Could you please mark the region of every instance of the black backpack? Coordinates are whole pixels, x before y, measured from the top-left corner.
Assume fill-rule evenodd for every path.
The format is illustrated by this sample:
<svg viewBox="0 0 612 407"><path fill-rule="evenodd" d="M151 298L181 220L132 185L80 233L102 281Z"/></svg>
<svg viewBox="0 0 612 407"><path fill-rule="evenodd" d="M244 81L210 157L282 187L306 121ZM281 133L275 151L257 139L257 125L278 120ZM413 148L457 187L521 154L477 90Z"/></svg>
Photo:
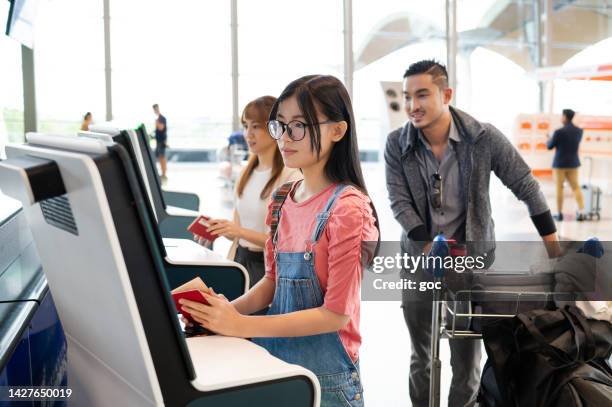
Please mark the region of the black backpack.
<svg viewBox="0 0 612 407"><path fill-rule="evenodd" d="M605 321L587 320L578 308L568 306L563 309L551 310L536 310L517 315L514 319L500 320L494 324L483 327L483 339L489 359L483 371L479 401L481 406L492 407L601 407L612 406L612 371L607 361L612 352L612 324Z"/></svg>

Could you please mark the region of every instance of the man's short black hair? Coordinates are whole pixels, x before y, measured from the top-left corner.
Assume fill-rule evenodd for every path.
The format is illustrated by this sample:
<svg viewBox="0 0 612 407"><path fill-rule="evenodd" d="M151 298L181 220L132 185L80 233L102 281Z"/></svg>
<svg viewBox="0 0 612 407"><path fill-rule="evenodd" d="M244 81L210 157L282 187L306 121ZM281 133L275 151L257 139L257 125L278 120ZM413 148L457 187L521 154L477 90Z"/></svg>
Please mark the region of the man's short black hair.
<svg viewBox="0 0 612 407"><path fill-rule="evenodd" d="M421 74L430 74L434 83L441 89L446 89L448 86L448 74L445 66L435 60L431 59L429 60L422 60L412 64L409 67L405 72L403 78L406 78L410 76Z"/></svg>
<svg viewBox="0 0 612 407"><path fill-rule="evenodd" d="M159 108L159 106L157 103L152 105L153 109L155 109Z"/></svg>
<svg viewBox="0 0 612 407"><path fill-rule="evenodd" d="M563 109L562 113L567 119L567 120L571 122L573 119L575 115L575 111L574 111L571 109Z"/></svg>

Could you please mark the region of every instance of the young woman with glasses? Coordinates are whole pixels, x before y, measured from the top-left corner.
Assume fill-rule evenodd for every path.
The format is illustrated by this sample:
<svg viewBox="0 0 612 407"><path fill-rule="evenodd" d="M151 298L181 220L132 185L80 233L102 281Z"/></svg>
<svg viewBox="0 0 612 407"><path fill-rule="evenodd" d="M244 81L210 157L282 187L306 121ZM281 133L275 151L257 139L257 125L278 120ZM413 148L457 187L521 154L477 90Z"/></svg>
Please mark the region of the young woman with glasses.
<svg viewBox="0 0 612 407"><path fill-rule="evenodd" d="M208 230L213 233L238 242L234 260L244 266L249 274L251 287L263 278L265 272L263 249L270 229L265 225L268 201L273 190L289 180L297 180L303 178L298 170L285 167L281 154L274 139L269 136L267 129L267 121L276 98L269 96L263 96L248 103L243 110L241 119L250 154L248 161L238 180L235 195L235 205L233 221L222 219L213 219L209 221L210 226ZM197 241L205 246L207 242L201 238Z"/></svg>
<svg viewBox="0 0 612 407"><path fill-rule="evenodd" d="M374 254L373 245L361 245L367 241L375 243L379 237L378 223L375 210L366 190L359 161L355 122L349 95L340 81L332 76L313 75L298 79L287 86L273 107L268 125L270 135L276 139L287 167L301 169L304 179L279 188L273 196L267 221L276 231L265 243L266 276L246 294L230 303L224 297L206 293L210 306L187 301L182 302L183 306L203 326L219 334L251 338L274 355L290 363L302 365L315 373L321 382L321 406L362 406L363 400L358 361L361 338L359 329L360 307L360 293L363 265L370 262ZM267 316L248 316L254 311L271 303Z"/></svg>

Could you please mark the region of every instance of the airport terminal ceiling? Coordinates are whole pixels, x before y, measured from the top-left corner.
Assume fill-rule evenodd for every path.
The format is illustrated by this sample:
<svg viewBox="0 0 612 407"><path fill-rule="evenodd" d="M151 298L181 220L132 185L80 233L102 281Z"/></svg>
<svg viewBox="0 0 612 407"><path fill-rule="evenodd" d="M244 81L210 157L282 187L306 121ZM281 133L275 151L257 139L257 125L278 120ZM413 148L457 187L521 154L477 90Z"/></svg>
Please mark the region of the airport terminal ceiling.
<svg viewBox="0 0 612 407"><path fill-rule="evenodd" d="M469 52L478 47L484 47L505 56L528 71L536 67L535 60L532 49L535 42L534 14L537 9L535 0L488 0L473 2L469 0L459 1L457 3L457 13L459 41L458 53ZM582 50L595 43L612 35L612 1L578 0L550 0L552 15L550 22L551 30L550 58L548 64L553 66L562 65L570 58ZM356 44L355 68L359 69L393 52L409 45L427 40L436 39L444 40L446 36L444 21L408 11L398 12L381 19L360 44ZM479 19L477 23L462 30L462 21L475 19ZM543 8L549 2L540 2L540 14L544 12Z"/></svg>

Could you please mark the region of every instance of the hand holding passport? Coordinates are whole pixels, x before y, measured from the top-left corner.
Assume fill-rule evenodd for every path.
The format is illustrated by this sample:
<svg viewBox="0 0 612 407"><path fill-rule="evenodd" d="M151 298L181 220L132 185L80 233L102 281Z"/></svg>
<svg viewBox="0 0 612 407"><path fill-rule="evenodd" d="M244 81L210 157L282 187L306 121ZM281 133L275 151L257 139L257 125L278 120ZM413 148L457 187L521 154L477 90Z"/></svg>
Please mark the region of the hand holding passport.
<svg viewBox="0 0 612 407"><path fill-rule="evenodd" d="M185 299L209 305L203 293L211 294L210 290L199 276L198 277L172 290L171 292L177 311L181 313L183 317L193 324L197 323L189 313L181 309L183 307L179 303L179 299Z"/></svg>
<svg viewBox="0 0 612 407"><path fill-rule="evenodd" d="M211 233L212 232L207 231L208 227L210 226L209 222L210 218L204 215L200 215L188 226L187 230L196 235L207 240L212 243L219 235Z"/></svg>

